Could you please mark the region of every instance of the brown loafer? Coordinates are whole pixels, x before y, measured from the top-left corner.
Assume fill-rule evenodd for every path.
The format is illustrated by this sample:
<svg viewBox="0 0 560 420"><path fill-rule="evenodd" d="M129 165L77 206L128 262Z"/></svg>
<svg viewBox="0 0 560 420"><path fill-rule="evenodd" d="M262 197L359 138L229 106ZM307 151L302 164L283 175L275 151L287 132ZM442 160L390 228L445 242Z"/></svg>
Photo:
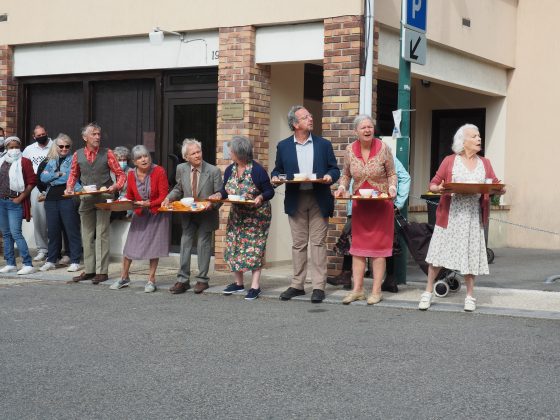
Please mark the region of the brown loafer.
<svg viewBox="0 0 560 420"><path fill-rule="evenodd" d="M92 284L96 285L109 279L107 274L97 274L92 280Z"/></svg>
<svg viewBox="0 0 560 420"><path fill-rule="evenodd" d="M76 283L81 281L93 279L96 275L96 273L87 273L83 272L78 276L74 277L66 283Z"/></svg>
<svg viewBox="0 0 560 420"><path fill-rule="evenodd" d="M205 290L209 288L209 287L208 283L200 282L196 282L195 287L194 285L193 290L195 294L199 294L203 292Z"/></svg>
<svg viewBox="0 0 560 420"><path fill-rule="evenodd" d="M168 290L173 294L181 294L186 292L190 287L188 283L177 282Z"/></svg>

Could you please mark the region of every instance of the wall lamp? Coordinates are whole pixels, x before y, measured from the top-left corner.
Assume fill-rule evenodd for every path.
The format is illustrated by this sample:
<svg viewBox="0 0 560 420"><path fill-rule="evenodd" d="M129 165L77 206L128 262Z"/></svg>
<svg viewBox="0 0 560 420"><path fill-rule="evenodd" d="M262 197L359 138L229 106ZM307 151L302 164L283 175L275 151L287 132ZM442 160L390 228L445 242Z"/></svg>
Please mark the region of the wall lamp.
<svg viewBox="0 0 560 420"><path fill-rule="evenodd" d="M207 43L205 39L201 38L190 39L186 39L185 34L173 31L169 31L156 27L149 33L149 40L151 45L162 45L164 38L164 34L169 34L174 35L179 37L180 42L186 44L197 41L203 42L205 46L205 52L204 61L207 62Z"/></svg>

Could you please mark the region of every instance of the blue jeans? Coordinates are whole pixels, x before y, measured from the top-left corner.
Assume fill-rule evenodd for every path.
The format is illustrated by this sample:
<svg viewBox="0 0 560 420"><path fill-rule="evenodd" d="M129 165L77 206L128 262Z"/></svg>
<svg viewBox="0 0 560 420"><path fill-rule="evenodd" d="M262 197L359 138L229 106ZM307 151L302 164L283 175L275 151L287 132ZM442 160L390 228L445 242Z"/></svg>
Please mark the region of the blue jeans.
<svg viewBox="0 0 560 420"><path fill-rule="evenodd" d="M17 245L24 265L28 266L32 266L32 262L26 241L22 234L23 205L14 203L11 199L0 199L0 229L2 233L4 245L4 255L7 265L16 266L14 250L14 241Z"/></svg>
<svg viewBox="0 0 560 420"><path fill-rule="evenodd" d="M82 256L82 246L80 230L80 220L76 205L73 199L61 199L63 200L50 201L48 200L44 202L47 222L48 240L48 262L56 263L61 249L62 243L63 227L68 239L66 243L69 252L71 263L79 263Z"/></svg>

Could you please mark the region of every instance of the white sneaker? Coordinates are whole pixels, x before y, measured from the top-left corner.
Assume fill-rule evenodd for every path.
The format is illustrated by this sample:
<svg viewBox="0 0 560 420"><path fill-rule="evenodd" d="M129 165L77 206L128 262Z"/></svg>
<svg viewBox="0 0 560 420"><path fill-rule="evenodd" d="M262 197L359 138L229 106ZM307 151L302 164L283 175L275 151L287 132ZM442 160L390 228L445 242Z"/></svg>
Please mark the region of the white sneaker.
<svg viewBox="0 0 560 420"><path fill-rule="evenodd" d="M42 261L46 259L47 258L47 254L41 251L33 258L33 261Z"/></svg>
<svg viewBox="0 0 560 420"><path fill-rule="evenodd" d="M431 305L432 298L433 294L429 292L423 292L421 296L421 298L418 307L419 310L427 310Z"/></svg>
<svg viewBox="0 0 560 420"><path fill-rule="evenodd" d="M75 272L79 270L80 269L80 265L77 263L71 263L67 270L69 272Z"/></svg>
<svg viewBox="0 0 560 420"><path fill-rule="evenodd" d="M66 255L61 258L61 259L57 261L57 264L64 265L69 265L71 262L70 257Z"/></svg>
<svg viewBox="0 0 560 420"><path fill-rule="evenodd" d="M110 289L115 290L116 290L120 289L124 287L128 287L130 283L130 279L123 279L121 278L113 283L110 287Z"/></svg>
<svg viewBox="0 0 560 420"><path fill-rule="evenodd" d="M6 265L6 266L1 269L0 268L0 273L8 273L17 271L17 267L12 265Z"/></svg>
<svg viewBox="0 0 560 420"><path fill-rule="evenodd" d="M464 307L464 311L471 312L475 311L476 307L476 299L471 296L467 296L465 299Z"/></svg>
<svg viewBox="0 0 560 420"><path fill-rule="evenodd" d="M146 293L150 293L155 292L157 288L156 288L155 284L151 282L147 282L146 286L145 284L144 292Z"/></svg>
<svg viewBox="0 0 560 420"><path fill-rule="evenodd" d="M46 262L40 267L40 271L44 272L49 270L54 269L56 268L55 264L50 262Z"/></svg>
<svg viewBox="0 0 560 420"><path fill-rule="evenodd" d="M37 270L32 266L23 266L23 268L18 271L17 274L20 275L25 275L30 274L35 272Z"/></svg>

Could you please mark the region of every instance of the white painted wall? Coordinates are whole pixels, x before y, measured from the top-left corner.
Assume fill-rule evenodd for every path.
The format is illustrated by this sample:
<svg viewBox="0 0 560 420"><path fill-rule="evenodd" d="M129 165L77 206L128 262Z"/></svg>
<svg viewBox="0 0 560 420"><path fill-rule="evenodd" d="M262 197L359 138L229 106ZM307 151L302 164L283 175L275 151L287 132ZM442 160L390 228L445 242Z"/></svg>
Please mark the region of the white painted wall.
<svg viewBox="0 0 560 420"><path fill-rule="evenodd" d="M256 63L264 64L275 63L285 63L301 61L323 60L324 48L324 26L322 22L315 22L306 24L274 26L258 28L256 32L255 57Z"/></svg>
<svg viewBox="0 0 560 420"><path fill-rule="evenodd" d="M16 46L14 53L14 73L16 77L27 76L136 70L178 68L206 66L218 66L217 52L219 48L218 32L214 31L188 35L187 39L202 38L206 43L199 41L187 43L181 42L177 36L166 34L163 43L159 45L151 45L147 35L140 37L92 40L76 42L28 45Z"/></svg>
<svg viewBox="0 0 560 420"><path fill-rule="evenodd" d="M294 64L276 64L271 66L271 108L270 125L269 160L270 172L273 168L276 157L276 147L278 142L292 134L287 124L287 115L289 108L293 105L303 103L304 72L303 62ZM272 263L280 261L288 261L292 258L291 254L292 240L287 216L284 212L284 186L280 186L276 190L275 196L272 200L272 210L273 214L267 246L267 262Z"/></svg>

